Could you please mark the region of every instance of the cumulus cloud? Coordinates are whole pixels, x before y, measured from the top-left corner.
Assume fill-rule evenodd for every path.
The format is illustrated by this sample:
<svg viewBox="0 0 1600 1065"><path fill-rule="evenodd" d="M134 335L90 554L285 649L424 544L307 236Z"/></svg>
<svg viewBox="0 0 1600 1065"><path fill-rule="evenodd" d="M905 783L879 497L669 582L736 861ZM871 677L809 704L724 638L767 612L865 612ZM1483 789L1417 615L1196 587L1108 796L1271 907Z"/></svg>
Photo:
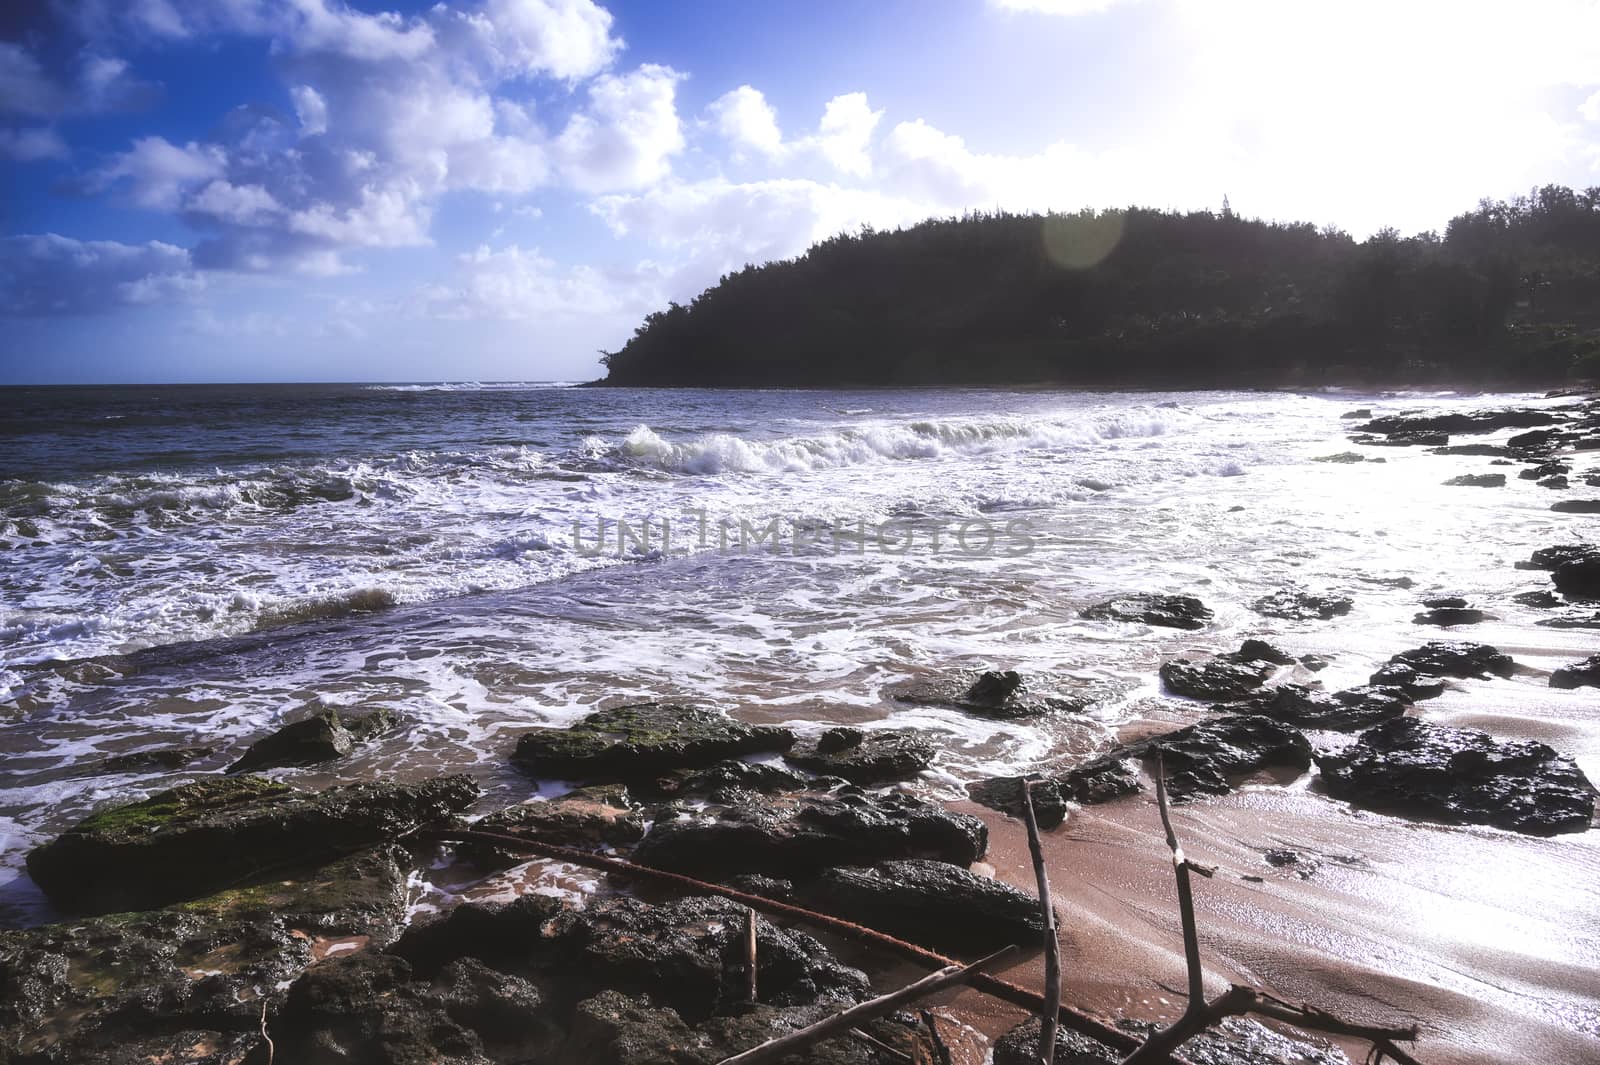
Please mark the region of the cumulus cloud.
<svg viewBox="0 0 1600 1065"><path fill-rule="evenodd" d="M134 246L110 241L81 241L53 234L0 237L0 313L12 316L43 316L90 313L157 302L192 294L203 288L203 280L195 274L187 250L157 241Z"/></svg>
<svg viewBox="0 0 1600 1065"><path fill-rule="evenodd" d="M93 177L94 187L123 189L134 204L151 210L174 211L179 208L189 190L224 174L227 167L227 157L220 147L192 142L178 147L161 137L146 137L135 141L129 150L120 154Z"/></svg>
<svg viewBox="0 0 1600 1065"><path fill-rule="evenodd" d="M784 148L782 135L777 122L776 110L767 102L763 93L746 84L724 94L709 105L708 112L715 129L737 149L748 148L770 157L780 155Z"/></svg>
<svg viewBox="0 0 1600 1065"><path fill-rule="evenodd" d="M577 189L595 192L641 187L667 176L670 157L683 150L685 142L675 103L676 84L683 76L669 67L647 63L631 73L598 77L589 88L589 108L573 116L555 143L564 175Z"/></svg>
<svg viewBox="0 0 1600 1065"><path fill-rule="evenodd" d="M538 251L513 244L496 250L484 245L458 258L458 278L451 284L424 287L421 296L428 313L436 317L462 319L523 320L563 316L597 316L648 305L629 284L619 284L619 279L590 266L564 267Z"/></svg>
<svg viewBox="0 0 1600 1065"><path fill-rule="evenodd" d="M19 128L15 129L0 127L0 157L22 162L67 158L69 153L66 145L54 130L46 127Z"/></svg>
<svg viewBox="0 0 1600 1065"><path fill-rule="evenodd" d="M291 98L303 136L313 136L328 132L328 117L326 101L316 89L308 85L295 85L290 90Z"/></svg>
<svg viewBox="0 0 1600 1065"><path fill-rule="evenodd" d="M488 0L482 11L482 24L501 64L523 75L544 75L570 80L591 76L608 67L624 43L611 35L612 15L589 0Z"/></svg>
<svg viewBox="0 0 1600 1065"><path fill-rule="evenodd" d="M0 41L0 111L37 116L51 116L63 109L67 100L67 93L45 71L38 59L22 45L12 42Z"/></svg>
<svg viewBox="0 0 1600 1065"><path fill-rule="evenodd" d="M1600 122L1600 90L1590 96L1580 105L1579 112L1589 122Z"/></svg>

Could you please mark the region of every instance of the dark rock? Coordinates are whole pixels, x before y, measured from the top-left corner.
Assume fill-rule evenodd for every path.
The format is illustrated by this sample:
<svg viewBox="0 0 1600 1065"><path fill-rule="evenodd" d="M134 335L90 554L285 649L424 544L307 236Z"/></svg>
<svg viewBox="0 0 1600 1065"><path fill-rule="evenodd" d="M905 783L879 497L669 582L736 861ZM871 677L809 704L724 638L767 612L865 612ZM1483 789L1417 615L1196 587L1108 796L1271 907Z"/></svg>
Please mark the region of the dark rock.
<svg viewBox="0 0 1600 1065"><path fill-rule="evenodd" d="M1546 450L1553 446L1559 441L1561 434L1558 429L1535 429L1534 430L1514 435L1507 440L1507 446L1512 448L1530 450Z"/></svg>
<svg viewBox="0 0 1600 1065"><path fill-rule="evenodd" d="M678 771L635 783L634 790L655 797L674 797L694 795L707 795L715 802L722 802L720 797L743 793L771 794L781 792L825 788L828 782L815 780L778 765L765 762L750 762L738 759L727 759L704 768Z"/></svg>
<svg viewBox="0 0 1600 1065"><path fill-rule="evenodd" d="M1459 596L1440 596L1426 599L1422 601L1422 605L1429 608L1464 608L1469 605L1468 600Z"/></svg>
<svg viewBox="0 0 1600 1065"><path fill-rule="evenodd" d="M1193 1065L1349 1065L1349 1060L1337 1046L1324 1041L1308 1042L1305 1036L1293 1038L1246 1018L1230 1017L1186 1042L1181 1049L1182 1058ZM1160 1026L1148 1022L1125 1020L1118 1022L1118 1027L1144 1036Z"/></svg>
<svg viewBox="0 0 1600 1065"><path fill-rule="evenodd" d="M1600 598L1600 552L1589 557L1567 560L1556 567L1551 578L1557 590L1568 596L1578 598Z"/></svg>
<svg viewBox="0 0 1600 1065"><path fill-rule="evenodd" d="M1549 489L1562 490L1569 488L1569 483L1566 476L1557 474L1538 480L1538 486Z"/></svg>
<svg viewBox="0 0 1600 1065"><path fill-rule="evenodd" d="M1418 446L1434 448L1441 447L1449 444L1449 435L1443 432L1421 430L1391 433L1381 436L1363 435L1351 437L1354 442L1370 446Z"/></svg>
<svg viewBox="0 0 1600 1065"><path fill-rule="evenodd" d="M1332 595L1322 595L1296 590L1284 590L1256 600L1252 605L1253 610L1266 616L1294 620L1327 620L1350 613L1354 602L1348 597Z"/></svg>
<svg viewBox="0 0 1600 1065"><path fill-rule="evenodd" d="M1055 827L1064 817L1067 802L1096 803L1140 790L1134 761L1153 762L1159 755L1164 762L1168 792L1176 802L1200 795L1228 793L1232 778L1267 768L1306 769L1311 763L1311 747L1303 735L1293 727L1264 716L1240 714L1206 720L1170 733L1128 744L1059 775L1037 779L1032 790L1040 826ZM976 782L967 789L974 801L1014 816L1021 817L1021 777L1005 777Z"/></svg>
<svg viewBox="0 0 1600 1065"><path fill-rule="evenodd" d="M1508 428L1528 428L1551 425L1561 420L1558 415L1545 410L1523 409L1501 409L1497 410L1435 414L1423 414L1412 412L1378 417L1358 427L1363 432L1391 434L1434 431L1452 433L1486 433Z"/></svg>
<svg viewBox="0 0 1600 1065"><path fill-rule="evenodd" d="M1263 691L1244 701L1220 705L1215 709L1236 713L1260 714L1300 728L1346 731L1367 728L1384 720L1402 715L1411 703L1405 692L1399 688L1367 686L1331 693L1295 684L1284 684Z"/></svg>
<svg viewBox="0 0 1600 1065"><path fill-rule="evenodd" d="M1600 629L1600 610L1592 613L1586 614L1575 612L1552 618L1541 619L1535 622L1536 625L1553 628L1591 628Z"/></svg>
<svg viewBox="0 0 1600 1065"><path fill-rule="evenodd" d="M1329 794L1360 806L1456 823L1486 824L1537 835L1587 830L1593 815L1594 789L1572 760L1541 743L1529 741L1498 741L1482 732L1431 725L1414 718L1397 718L1366 732L1354 744L1340 752L1317 756L1322 778Z"/></svg>
<svg viewBox="0 0 1600 1065"><path fill-rule="evenodd" d="M937 753L937 747L924 736L911 730L881 729L865 732L857 728L840 727L827 730L814 740L800 742L785 755L788 761L807 769L840 777L857 784L875 783L907 779L928 768Z"/></svg>
<svg viewBox="0 0 1600 1065"><path fill-rule="evenodd" d="M1372 687L1394 689L1403 693L1405 697L1414 702L1438 697L1443 694L1445 683L1431 674L1422 674L1409 665L1390 662L1372 674L1369 680Z"/></svg>
<svg viewBox="0 0 1600 1065"><path fill-rule="evenodd" d="M1571 499L1558 501L1550 506L1551 511L1563 513L1595 514L1600 512L1600 499Z"/></svg>
<svg viewBox="0 0 1600 1065"><path fill-rule="evenodd" d="M1463 678L1480 678L1492 675L1509 678L1515 668L1512 659L1492 646L1462 641L1450 642L1431 642L1422 647L1402 652L1391 657L1390 664L1408 666L1419 674ZM1370 683L1387 684L1375 674Z"/></svg>
<svg viewBox="0 0 1600 1065"><path fill-rule="evenodd" d="M1490 617L1484 611L1475 608L1457 607L1440 607L1414 615L1412 623L1432 625L1443 627L1476 624L1480 623Z"/></svg>
<svg viewBox="0 0 1600 1065"><path fill-rule="evenodd" d="M1561 689L1574 689L1581 686L1600 687L1600 654L1596 654L1581 662L1553 671L1549 683L1551 687Z"/></svg>
<svg viewBox="0 0 1600 1065"><path fill-rule="evenodd" d="M1228 700L1242 698L1259 688L1276 670L1276 666L1294 664L1293 657L1263 641L1251 639L1244 642L1238 651L1219 655L1197 662L1181 658L1162 664L1160 674L1168 689L1176 694L1208 700Z"/></svg>
<svg viewBox="0 0 1600 1065"><path fill-rule="evenodd" d="M1389 577L1361 576L1357 578L1365 583L1405 590L1415 586L1415 581L1407 576Z"/></svg>
<svg viewBox="0 0 1600 1065"><path fill-rule="evenodd" d="M1006 1032L995 1044L993 1051L993 1065L1037 1065L1041 1060L1040 1045L1042 1032L1040 1020L1035 1017ZM1125 1056L1089 1037L1059 1026L1056 1032L1054 1061L1059 1065L1115 1065Z"/></svg>
<svg viewBox="0 0 1600 1065"><path fill-rule="evenodd" d="M143 801L101 810L27 856L28 873L56 905L67 911L96 913L148 908L177 900L202 896L289 863L308 863L367 848L427 824L442 821L471 804L478 796L477 786L466 776L452 776L418 784L362 783L311 793L257 777L207 778L156 795Z"/></svg>
<svg viewBox="0 0 1600 1065"><path fill-rule="evenodd" d="M1264 856L1267 863L1275 867L1283 867L1297 864L1300 859L1299 854L1293 850L1277 849L1264 852Z"/></svg>
<svg viewBox="0 0 1600 1065"><path fill-rule="evenodd" d="M1366 461L1366 457L1360 453L1350 451L1314 457L1311 461L1339 464L1352 464Z"/></svg>
<svg viewBox="0 0 1600 1065"><path fill-rule="evenodd" d="M255 743L225 771L231 774L271 768L312 765L343 758L359 743L376 736L393 727L393 717L385 710L377 710L345 722L335 707L318 708L309 716L288 724Z"/></svg>
<svg viewBox="0 0 1600 1065"><path fill-rule="evenodd" d="M1320 672L1333 663L1329 658L1314 654L1306 654L1297 660L1299 664L1309 671L1314 672Z"/></svg>
<svg viewBox="0 0 1600 1065"><path fill-rule="evenodd" d="M714 1017L691 1026L672 1008L659 1006L648 996L629 996L613 991L604 991L577 1005L572 1032L559 1060L570 1065L711 1065L769 1040L774 1033L795 1030L839 1012L848 1002L779 1008L761 1005ZM856 1039L841 1038L820 1042L783 1060L791 1065L875 1065L883 1060L873 1049Z"/></svg>
<svg viewBox="0 0 1600 1065"><path fill-rule="evenodd" d="M944 862L913 859L880 863L871 867L841 867L827 870L801 888L802 896L829 912L935 949L986 954L1012 943L1030 951L1041 943L1044 930L1037 898L1010 885Z"/></svg>
<svg viewBox="0 0 1600 1065"><path fill-rule="evenodd" d="M1504 474L1494 473L1496 474L1470 474L1458 476L1443 482L1446 486L1493 487L1503 487L1507 480Z"/></svg>
<svg viewBox="0 0 1600 1065"><path fill-rule="evenodd" d="M77 1065L125 1065L128 1061L198 1060L178 1052L199 1045L215 1046L218 1061L238 1061L259 1039L260 991L295 977L334 942L382 947L394 939L406 915L408 855L398 847L384 847L307 871L278 871L271 881L163 909L88 919L84 922L0 933L0 1060L73 1062ZM161 1040L171 1040L172 1057L162 1057Z"/></svg>
<svg viewBox="0 0 1600 1065"><path fill-rule="evenodd" d="M1345 413L1340 416L1343 419L1369 419L1373 416L1370 408L1358 408Z"/></svg>
<svg viewBox="0 0 1600 1065"><path fill-rule="evenodd" d="M568 729L539 728L520 736L512 759L532 773L562 779L629 779L681 769L707 766L727 758L756 753L787 750L794 742L794 734L785 728L749 725L709 709L645 702L592 713Z"/></svg>
<svg viewBox="0 0 1600 1065"><path fill-rule="evenodd" d="M891 697L902 702L949 707L988 718L1013 719L1057 713L1080 713L1096 699L1096 693L1084 693L1070 697L1045 693L1053 686L1048 678L1030 680L1013 670L958 673L952 678L907 686L890 691Z"/></svg>
<svg viewBox="0 0 1600 1065"><path fill-rule="evenodd" d="M131 773L178 769L214 753L215 748L208 746L190 746L178 748L168 748L124 753L107 757L95 767L95 772L104 774Z"/></svg>
<svg viewBox="0 0 1600 1065"><path fill-rule="evenodd" d="M555 799L527 802L498 811L473 824L475 830L518 836L527 836L557 844L594 846L605 844L624 846L637 842L645 833L646 817L634 806L624 785L612 784L575 789ZM512 864L527 860L527 855L507 855Z"/></svg>
<svg viewBox="0 0 1600 1065"><path fill-rule="evenodd" d="M896 858L929 857L967 867L986 850L987 830L980 819L946 810L904 794L880 796L845 794L834 796L800 796L716 811L713 817L657 821L634 851L634 860L659 868L694 874L728 874L740 872L807 873L835 864L868 864Z"/></svg>
<svg viewBox="0 0 1600 1065"><path fill-rule="evenodd" d="M1600 559L1600 549L1588 544L1565 544L1535 550L1526 564L1527 568L1550 570L1557 570L1563 563L1591 559Z"/></svg>
<svg viewBox="0 0 1600 1065"><path fill-rule="evenodd" d="M1434 449L1436 454L1481 457L1503 457L1509 453L1509 449L1505 446L1476 443L1472 444L1444 446Z"/></svg>
<svg viewBox="0 0 1600 1065"><path fill-rule="evenodd" d="M1542 609L1548 609L1562 606L1562 600L1555 593L1542 589L1519 593L1512 596L1513 601L1522 605Z"/></svg>
<svg viewBox="0 0 1600 1065"><path fill-rule="evenodd" d="M1083 609L1081 617L1093 620L1111 620L1185 629L1200 629L1215 615L1197 597L1181 595L1131 594L1118 597Z"/></svg>
<svg viewBox="0 0 1600 1065"><path fill-rule="evenodd" d="M442 916L413 923L389 949L424 974L436 973L458 958L472 957L499 967L551 952L552 935L558 921L570 908L563 900L546 896L526 894L504 903L467 903L452 908Z"/></svg>

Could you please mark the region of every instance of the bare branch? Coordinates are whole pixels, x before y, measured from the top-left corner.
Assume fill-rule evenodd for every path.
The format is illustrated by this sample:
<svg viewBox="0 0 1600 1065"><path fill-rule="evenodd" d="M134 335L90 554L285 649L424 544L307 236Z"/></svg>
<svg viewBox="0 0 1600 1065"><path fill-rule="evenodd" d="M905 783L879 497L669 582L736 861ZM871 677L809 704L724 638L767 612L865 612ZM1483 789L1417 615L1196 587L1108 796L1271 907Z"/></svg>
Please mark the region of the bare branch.
<svg viewBox="0 0 1600 1065"><path fill-rule="evenodd" d="M748 981L748 999L752 1004L758 1001L757 915L753 908L747 908L745 952Z"/></svg>
<svg viewBox="0 0 1600 1065"><path fill-rule="evenodd" d="M1023 810L1044 925L1045 981L1039 1045L1041 1065L1053 1065L1061 994L1060 946L1046 867L1031 794L1032 781L1024 780L1022 786Z"/></svg>
<svg viewBox="0 0 1600 1065"><path fill-rule="evenodd" d="M902 988L859 1004L833 1016L786 1035L770 1040L751 1049L725 1059L718 1065L752 1065L777 1060L802 1048L848 1031L860 1023L884 1016L904 1005L918 1000L950 986L965 982L979 970L1015 952L1017 948L1012 945L967 966L950 966L920 979Z"/></svg>

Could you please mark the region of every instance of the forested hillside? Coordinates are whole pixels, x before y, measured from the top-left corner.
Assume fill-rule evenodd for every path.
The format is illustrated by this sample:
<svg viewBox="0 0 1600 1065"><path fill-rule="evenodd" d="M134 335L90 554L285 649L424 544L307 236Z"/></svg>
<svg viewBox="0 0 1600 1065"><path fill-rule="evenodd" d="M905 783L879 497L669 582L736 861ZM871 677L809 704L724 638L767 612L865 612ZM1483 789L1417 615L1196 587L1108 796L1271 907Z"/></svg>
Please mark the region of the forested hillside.
<svg viewBox="0 0 1600 1065"><path fill-rule="evenodd" d="M839 235L790 260L745 267L692 300L649 315L619 352L605 354L606 384L772 386L1043 382L1172 386L1446 380L1542 381L1600 373L1600 190L1547 186L1508 202L1488 201L1451 220L1445 232L1406 237L1387 229L1360 243L1338 230L1241 218L1229 211L1180 214L1143 209L1040 215L997 213L927 221L906 229Z"/></svg>

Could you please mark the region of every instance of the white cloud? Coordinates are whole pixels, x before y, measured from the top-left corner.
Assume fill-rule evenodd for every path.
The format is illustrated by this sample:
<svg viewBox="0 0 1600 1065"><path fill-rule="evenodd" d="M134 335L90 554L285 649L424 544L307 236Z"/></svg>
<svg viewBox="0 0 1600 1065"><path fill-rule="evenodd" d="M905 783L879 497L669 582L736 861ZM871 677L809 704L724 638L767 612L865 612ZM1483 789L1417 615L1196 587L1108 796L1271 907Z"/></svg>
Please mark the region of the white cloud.
<svg viewBox="0 0 1600 1065"><path fill-rule="evenodd" d="M282 13L283 37L293 50L307 52L327 51L364 61L419 59L433 48L435 40L433 28L421 19L408 20L396 13L386 12L371 15L348 9L336 0L337 6L331 8L322 0L287 0Z"/></svg>
<svg viewBox="0 0 1600 1065"><path fill-rule="evenodd" d="M716 99L707 109L718 132L737 148L749 148L769 157L780 155L784 147L775 109L767 101L760 91L748 85L742 85Z"/></svg>
<svg viewBox="0 0 1600 1065"><path fill-rule="evenodd" d="M291 98L303 136L313 136L326 133L328 128L328 117L326 101L316 89L307 85L298 85L291 88Z"/></svg>
<svg viewBox="0 0 1600 1065"><path fill-rule="evenodd" d="M69 153L66 145L54 130L44 127L11 129L0 127L0 157L25 162L66 158Z"/></svg>
<svg viewBox="0 0 1600 1065"><path fill-rule="evenodd" d="M89 313L189 296L204 287L203 280L194 273L187 250L157 241L134 246L110 241L81 241L53 234L0 237L0 314L15 316L43 316Z"/></svg>
<svg viewBox="0 0 1600 1065"><path fill-rule="evenodd" d="M96 175L93 183L98 187L126 186L129 198L138 206L154 210L173 211L179 208L186 192L193 187L224 175L227 163L226 156L220 147L192 142L180 147L160 137L147 137L136 140L129 151L122 153Z"/></svg>
<svg viewBox="0 0 1600 1065"><path fill-rule="evenodd" d="M67 98L64 91L49 77L36 57L21 45L12 42L0 41L0 111L39 116L53 115L63 108Z"/></svg>
<svg viewBox="0 0 1600 1065"><path fill-rule="evenodd" d="M370 185L362 188L357 204L344 208L323 201L289 215L288 228L294 233L320 238L337 245L367 247L393 247L423 245L430 242L427 233L431 210L419 204L415 188L400 182L386 186Z"/></svg>
<svg viewBox="0 0 1600 1065"><path fill-rule="evenodd" d="M872 111L864 93L856 92L834 97L826 104L816 140L822 153L836 168L845 173L864 178L872 171L869 149L872 134L883 114L882 110Z"/></svg>
<svg viewBox="0 0 1600 1065"><path fill-rule="evenodd" d="M591 192L636 188L659 181L670 172L670 158L684 148L685 140L675 106L675 86L683 76L666 66L647 64L626 75L604 75L590 84L588 109L572 117L555 144L564 175L576 188Z"/></svg>
<svg viewBox="0 0 1600 1065"><path fill-rule="evenodd" d="M514 244L494 251L484 245L458 259L459 278L451 285L427 286L421 294L429 315L443 318L517 320L542 319L552 316L595 316L616 313L634 301L626 300L627 290L594 268L585 266L565 268L535 249L525 250Z"/></svg>
<svg viewBox="0 0 1600 1065"><path fill-rule="evenodd" d="M262 185L234 185L224 180L213 180L196 194L190 197L184 205L186 211L223 221L246 226L258 225L281 214L283 209Z"/></svg>
<svg viewBox="0 0 1600 1065"><path fill-rule="evenodd" d="M1589 96L1579 108L1579 113L1589 122L1600 122L1600 91L1596 91L1593 95Z"/></svg>
<svg viewBox="0 0 1600 1065"><path fill-rule="evenodd" d="M590 77L608 67L624 42L611 36L612 15L589 0L488 0L481 11L493 46L501 63L522 75L546 75L569 80Z"/></svg>

